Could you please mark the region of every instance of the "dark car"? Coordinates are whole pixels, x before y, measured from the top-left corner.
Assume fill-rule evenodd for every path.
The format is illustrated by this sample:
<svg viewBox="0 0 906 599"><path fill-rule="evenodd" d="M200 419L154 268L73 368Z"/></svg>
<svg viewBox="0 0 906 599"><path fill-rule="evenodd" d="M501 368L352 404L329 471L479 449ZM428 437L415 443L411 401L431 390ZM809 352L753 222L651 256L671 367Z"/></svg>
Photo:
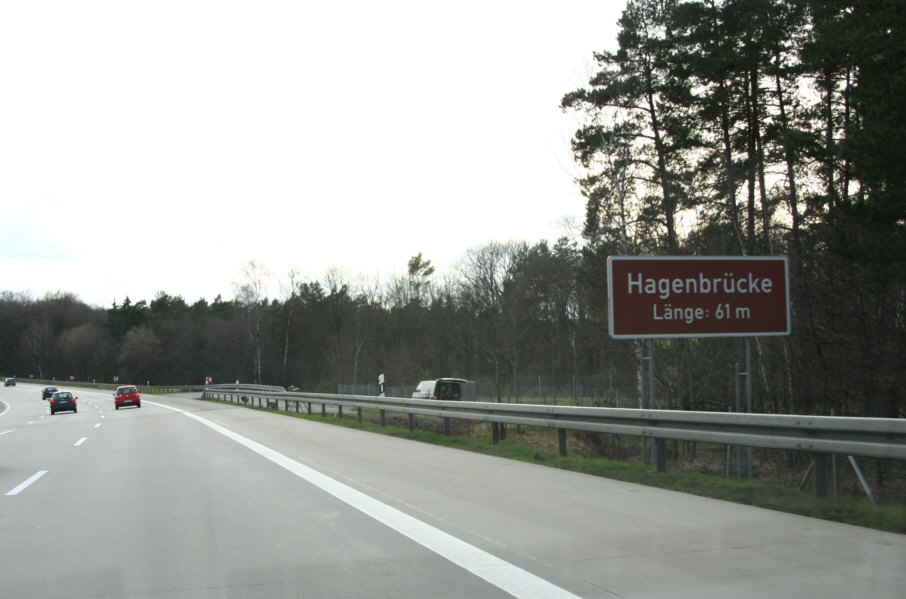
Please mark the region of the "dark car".
<svg viewBox="0 0 906 599"><path fill-rule="evenodd" d="M54 393L58 391L57 387L52 386L48 386L43 389L42 394L42 400L46 400L52 397Z"/></svg>
<svg viewBox="0 0 906 599"><path fill-rule="evenodd" d="M73 396L70 392L62 391L57 391L50 397L50 411L51 415L55 414L60 411L68 411L77 412L77 407L76 403L77 397Z"/></svg>
<svg viewBox="0 0 906 599"><path fill-rule="evenodd" d="M117 388L114 395L115 399L115 409L128 405L133 405L139 408L141 407L140 396L137 390L134 386L122 386Z"/></svg>
<svg viewBox="0 0 906 599"><path fill-rule="evenodd" d="M5 386L15 386L16 382L14 378L6 378L5 381Z"/></svg>

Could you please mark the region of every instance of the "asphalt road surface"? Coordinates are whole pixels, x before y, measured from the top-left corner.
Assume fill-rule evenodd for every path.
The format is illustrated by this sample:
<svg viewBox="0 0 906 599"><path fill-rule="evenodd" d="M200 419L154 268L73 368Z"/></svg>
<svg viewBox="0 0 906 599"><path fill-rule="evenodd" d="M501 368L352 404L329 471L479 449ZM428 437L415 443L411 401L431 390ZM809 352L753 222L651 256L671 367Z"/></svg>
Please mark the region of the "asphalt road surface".
<svg viewBox="0 0 906 599"><path fill-rule="evenodd" d="M142 407L115 410L111 393L77 389L79 412L51 415L37 385L21 384L0 391L0 597L134 598L367 597L448 597L759 598L903 598L906 587L906 537L464 452L180 396L143 396Z"/></svg>

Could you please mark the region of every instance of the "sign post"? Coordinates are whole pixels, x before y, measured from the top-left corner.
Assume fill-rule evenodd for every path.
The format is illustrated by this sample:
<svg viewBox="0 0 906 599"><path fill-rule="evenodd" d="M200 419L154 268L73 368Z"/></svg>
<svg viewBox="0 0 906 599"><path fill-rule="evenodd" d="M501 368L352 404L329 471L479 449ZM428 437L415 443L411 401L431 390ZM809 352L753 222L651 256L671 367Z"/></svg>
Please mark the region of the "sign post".
<svg viewBox="0 0 906 599"><path fill-rule="evenodd" d="M648 393L643 393L643 408L647 394L648 409L654 409L653 367L654 361L652 339L686 337L746 337L746 377L747 411L751 413L751 355L750 344L752 336L788 335L790 331L788 265L786 257L771 256L749 257L699 257L611 256L608 260L608 299L610 335L615 338L648 339ZM659 471L665 469L663 439L655 439L652 447ZM643 440L644 463L651 463L646 445ZM749 477L753 476L749 449Z"/></svg>

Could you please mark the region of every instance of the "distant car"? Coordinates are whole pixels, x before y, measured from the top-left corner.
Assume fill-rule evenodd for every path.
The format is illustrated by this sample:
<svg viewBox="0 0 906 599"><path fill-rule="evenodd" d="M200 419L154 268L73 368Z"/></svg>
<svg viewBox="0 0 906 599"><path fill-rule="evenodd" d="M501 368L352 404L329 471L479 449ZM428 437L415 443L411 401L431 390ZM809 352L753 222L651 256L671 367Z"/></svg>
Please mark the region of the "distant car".
<svg viewBox="0 0 906 599"><path fill-rule="evenodd" d="M454 401L460 401L462 398L462 384L468 382L464 379L448 378L440 378L435 380L429 380L421 381L412 395L412 399L424 399Z"/></svg>
<svg viewBox="0 0 906 599"><path fill-rule="evenodd" d="M50 413L53 415L61 411L68 411L77 412L77 406L76 401L78 398L74 396L69 392L63 391L57 391L50 397Z"/></svg>
<svg viewBox="0 0 906 599"><path fill-rule="evenodd" d="M16 382L14 378L6 378L5 381L5 386L7 387L16 385Z"/></svg>
<svg viewBox="0 0 906 599"><path fill-rule="evenodd" d="M129 405L133 405L139 408L141 407L140 396L137 390L134 386L122 386L117 388L114 395L115 399L115 407L117 410L121 407Z"/></svg>
<svg viewBox="0 0 906 599"><path fill-rule="evenodd" d="M59 390L53 386L48 386L43 389L42 394L42 400L46 400L52 397L53 394Z"/></svg>

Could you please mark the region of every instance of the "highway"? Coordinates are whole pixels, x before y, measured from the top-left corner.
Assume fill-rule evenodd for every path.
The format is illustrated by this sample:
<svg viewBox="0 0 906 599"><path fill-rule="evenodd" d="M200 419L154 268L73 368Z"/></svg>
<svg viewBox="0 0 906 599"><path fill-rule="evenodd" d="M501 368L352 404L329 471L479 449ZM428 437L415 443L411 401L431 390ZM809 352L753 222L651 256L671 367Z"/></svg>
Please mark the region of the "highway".
<svg viewBox="0 0 906 599"><path fill-rule="evenodd" d="M457 597L745 598L832 597L901 598L906 587L906 536L817 520L403 440L239 407L200 401L189 395L142 396L142 407L114 410L112 392L72 389L78 397L79 412L50 415L38 385L20 384L0 390L0 597L134 598L367 597Z"/></svg>

